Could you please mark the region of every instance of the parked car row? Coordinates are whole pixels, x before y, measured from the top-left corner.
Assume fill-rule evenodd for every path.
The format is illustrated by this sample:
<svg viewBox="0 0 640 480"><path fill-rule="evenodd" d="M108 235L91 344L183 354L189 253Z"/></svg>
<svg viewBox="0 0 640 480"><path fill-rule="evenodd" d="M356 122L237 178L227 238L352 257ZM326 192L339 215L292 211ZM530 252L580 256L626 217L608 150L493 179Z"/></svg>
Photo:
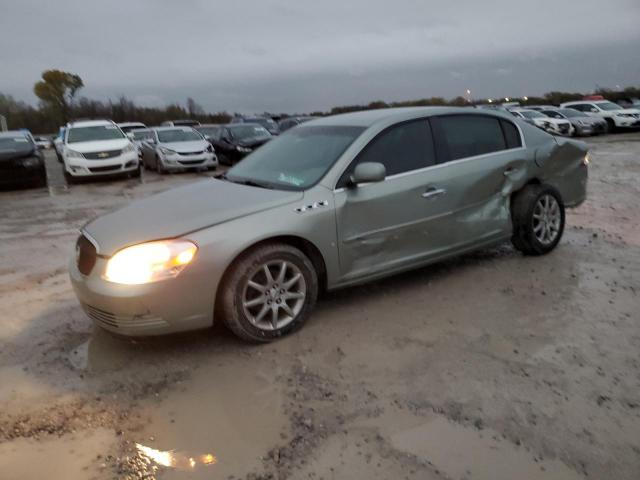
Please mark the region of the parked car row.
<svg viewBox="0 0 640 480"><path fill-rule="evenodd" d="M587 136L616 131L620 129L640 128L640 109L634 108L626 108L618 104L602 99L587 99L587 100L567 102L559 106L549 105L529 105L522 107L516 102L507 103L500 105L478 105L476 108L506 110L513 115L554 135L573 136Z"/></svg>

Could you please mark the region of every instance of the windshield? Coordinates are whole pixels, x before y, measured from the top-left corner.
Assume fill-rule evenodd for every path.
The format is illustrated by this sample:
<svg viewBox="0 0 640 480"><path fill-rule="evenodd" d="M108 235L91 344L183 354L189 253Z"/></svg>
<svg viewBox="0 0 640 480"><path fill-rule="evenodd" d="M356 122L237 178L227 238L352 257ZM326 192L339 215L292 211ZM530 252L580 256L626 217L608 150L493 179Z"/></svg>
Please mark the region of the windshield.
<svg viewBox="0 0 640 480"><path fill-rule="evenodd" d="M137 140L141 140L152 139L153 137L153 132L150 130L132 130L132 134L134 139Z"/></svg>
<svg viewBox="0 0 640 480"><path fill-rule="evenodd" d="M143 124L134 124L130 125L118 125L122 131L126 133L136 129L146 128L147 127Z"/></svg>
<svg viewBox="0 0 640 480"><path fill-rule="evenodd" d="M314 126L310 127L300 126L272 140L248 156L229 171L227 177L230 181L243 182L251 182L275 188L294 190L303 190L313 185L321 179L340 156L364 130L363 127L329 126Z"/></svg>
<svg viewBox="0 0 640 480"><path fill-rule="evenodd" d="M33 149L33 145L30 139L23 135L17 135L13 136L0 136L0 151L28 151Z"/></svg>
<svg viewBox="0 0 640 480"><path fill-rule="evenodd" d="M85 127L70 128L68 133L67 144L92 141L112 140L124 138L124 135L118 127L114 125L103 125L99 126Z"/></svg>
<svg viewBox="0 0 640 480"><path fill-rule="evenodd" d="M585 114L579 111L572 109L563 109L559 110L559 112L566 117L569 118L583 117L586 115Z"/></svg>
<svg viewBox="0 0 640 480"><path fill-rule="evenodd" d="M194 129L204 135L213 136L216 134L219 129L219 127L198 127Z"/></svg>
<svg viewBox="0 0 640 480"><path fill-rule="evenodd" d="M269 118L259 117L256 118L249 118L245 119L246 124L247 123L256 123L261 125L267 129L270 130L278 130L278 126L276 122Z"/></svg>
<svg viewBox="0 0 640 480"><path fill-rule="evenodd" d="M269 138L272 136L263 126L246 124L245 125L233 126L228 129L234 139L239 140L256 139L260 139Z"/></svg>
<svg viewBox="0 0 640 480"><path fill-rule="evenodd" d="M621 110L623 108L622 107L612 102L600 102L595 104L601 109L607 111L617 110Z"/></svg>
<svg viewBox="0 0 640 480"><path fill-rule="evenodd" d="M195 131L191 129L187 130L183 129L176 129L172 130L162 130L158 131L158 136L159 142L164 143L182 142L191 141L203 140L202 136Z"/></svg>
<svg viewBox="0 0 640 480"><path fill-rule="evenodd" d="M537 118L544 118L547 116L537 111L521 111L518 113L520 113L525 117L530 119Z"/></svg>

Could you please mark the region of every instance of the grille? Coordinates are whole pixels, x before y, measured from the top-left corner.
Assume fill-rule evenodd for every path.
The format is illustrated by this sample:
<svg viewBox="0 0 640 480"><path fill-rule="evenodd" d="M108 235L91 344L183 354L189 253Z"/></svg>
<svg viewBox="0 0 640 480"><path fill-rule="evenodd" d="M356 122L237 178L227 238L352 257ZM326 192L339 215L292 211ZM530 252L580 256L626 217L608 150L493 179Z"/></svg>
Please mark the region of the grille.
<svg viewBox="0 0 640 480"><path fill-rule="evenodd" d="M123 327L148 328L152 328L167 325L165 321L158 317L150 315L122 316L116 315L110 312L105 311L89 305L85 304L83 306L88 316L98 324L107 328L115 329Z"/></svg>
<svg viewBox="0 0 640 480"><path fill-rule="evenodd" d="M96 263L97 253L94 245L82 234L78 239L76 245L76 258L79 271L84 275L89 275Z"/></svg>
<svg viewBox="0 0 640 480"><path fill-rule="evenodd" d="M180 164L185 165L192 165L201 164L205 161L203 160L186 160L182 161L179 161Z"/></svg>
<svg viewBox="0 0 640 480"><path fill-rule="evenodd" d="M121 154L122 150L113 150L109 151L91 152L83 154L86 159L95 160L103 160L116 157Z"/></svg>
<svg viewBox="0 0 640 480"><path fill-rule="evenodd" d="M182 152L178 154L184 156L195 155L199 155L204 153L204 151L197 151L195 152Z"/></svg>
<svg viewBox="0 0 640 480"><path fill-rule="evenodd" d="M99 173L104 172L115 171L120 170L120 165L116 165L114 166L94 167L89 167L89 170L93 173Z"/></svg>
<svg viewBox="0 0 640 480"><path fill-rule="evenodd" d="M562 133L566 133L570 130L569 125L565 124L561 124L559 127L559 129Z"/></svg>

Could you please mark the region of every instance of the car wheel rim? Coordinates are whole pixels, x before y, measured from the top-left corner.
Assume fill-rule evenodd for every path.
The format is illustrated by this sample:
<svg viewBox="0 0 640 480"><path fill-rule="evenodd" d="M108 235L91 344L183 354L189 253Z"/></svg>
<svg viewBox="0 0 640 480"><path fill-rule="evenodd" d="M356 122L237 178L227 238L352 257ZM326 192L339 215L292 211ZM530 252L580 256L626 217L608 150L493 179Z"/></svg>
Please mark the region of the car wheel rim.
<svg viewBox="0 0 640 480"><path fill-rule="evenodd" d="M244 313L252 325L262 330L273 331L285 327L295 320L304 306L307 291L304 276L298 267L294 264L285 260L276 260L267 262L259 266L250 274L249 279L244 286L242 297L242 305Z"/></svg>
<svg viewBox="0 0 640 480"><path fill-rule="evenodd" d="M534 209L533 218L533 231L536 238L540 243L546 246L552 244L557 238L559 234L561 225L561 212L560 207L557 201L552 195L546 194L541 197L537 202Z"/></svg>

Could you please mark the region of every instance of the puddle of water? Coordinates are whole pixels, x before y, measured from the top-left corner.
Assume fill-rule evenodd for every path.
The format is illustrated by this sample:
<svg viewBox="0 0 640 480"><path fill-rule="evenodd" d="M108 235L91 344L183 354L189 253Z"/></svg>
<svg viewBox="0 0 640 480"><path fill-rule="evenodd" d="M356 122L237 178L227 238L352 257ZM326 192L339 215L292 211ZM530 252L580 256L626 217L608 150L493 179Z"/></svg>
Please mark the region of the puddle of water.
<svg viewBox="0 0 640 480"><path fill-rule="evenodd" d="M117 370L126 366L132 361L134 361L136 356L136 349L126 340L117 338L97 328L95 328L91 337L86 341L76 347L68 353L67 358L72 367L79 370L85 370L93 372L104 372Z"/></svg>
<svg viewBox="0 0 640 480"><path fill-rule="evenodd" d="M83 480L90 478L105 478L95 475L100 467L100 461L95 459L98 454L105 456L115 442L115 437L113 433L105 429L98 429L88 433L69 435L62 437L53 437L36 442L31 439L19 439L8 442L0 443L0 477L4 480L33 480L50 479Z"/></svg>
<svg viewBox="0 0 640 480"><path fill-rule="evenodd" d="M488 429L479 431L456 424L442 417L435 417L429 422L391 435L391 442L394 447L428 461L447 475L454 479L469 478L476 480L512 480L516 479L537 480L583 480L582 476L558 460L535 461L531 453L506 441L500 440L500 435Z"/></svg>
<svg viewBox="0 0 640 480"><path fill-rule="evenodd" d="M139 442L160 452L160 461L174 458L183 465L174 465L162 475L162 479L201 478L226 478L231 475L239 478L261 468L262 459L270 449L283 441L280 435L288 433L288 420L284 412L284 395L274 380L278 372L277 367L269 368L254 357L250 359L235 359L232 365L219 366L212 362L211 366L200 367L178 391L174 391L148 412L151 420ZM182 459L194 460L193 469L185 468ZM171 451L171 456L163 455Z"/></svg>
<svg viewBox="0 0 640 480"><path fill-rule="evenodd" d="M7 367L0 367L0 402L9 404L16 403L24 404L27 401L32 402L37 401L47 395L56 394L55 390L34 378L24 371L21 366L9 366Z"/></svg>

